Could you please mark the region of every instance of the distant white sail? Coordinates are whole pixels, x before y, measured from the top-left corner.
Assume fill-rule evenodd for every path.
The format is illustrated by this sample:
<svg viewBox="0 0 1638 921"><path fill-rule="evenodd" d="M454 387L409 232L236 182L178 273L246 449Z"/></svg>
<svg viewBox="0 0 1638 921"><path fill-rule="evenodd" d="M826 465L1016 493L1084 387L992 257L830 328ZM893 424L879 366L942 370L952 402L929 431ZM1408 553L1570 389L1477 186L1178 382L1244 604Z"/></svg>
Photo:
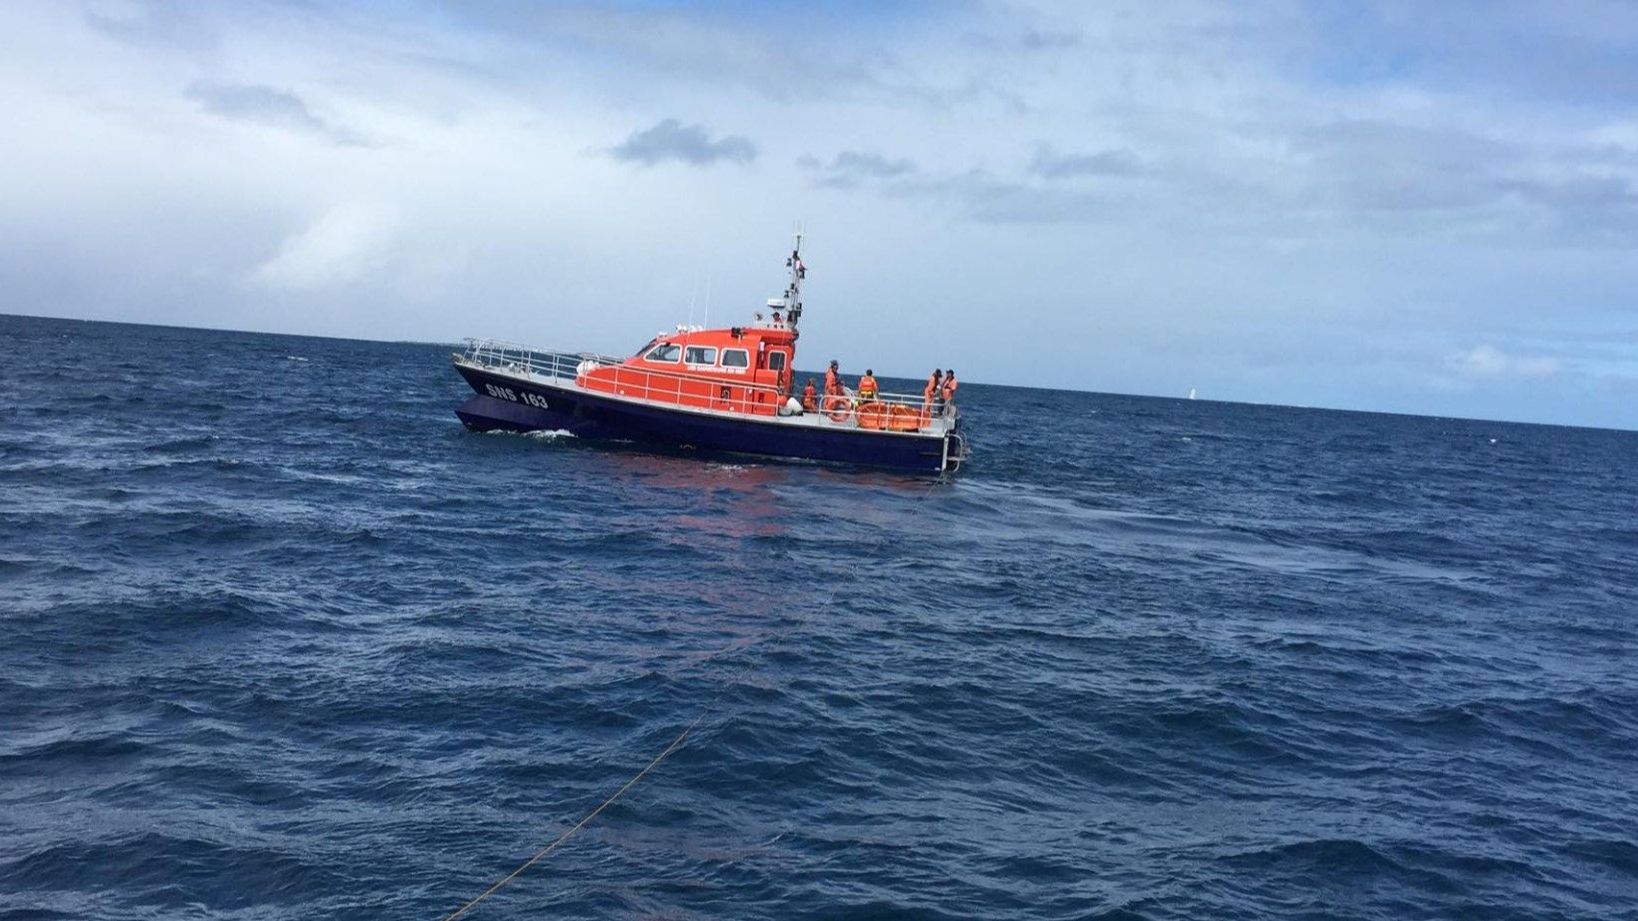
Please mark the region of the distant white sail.
<svg viewBox="0 0 1638 921"><path fill-rule="evenodd" d="M1189 393L1188 399L1192 400L1196 399L1196 389L1192 387Z"/></svg>

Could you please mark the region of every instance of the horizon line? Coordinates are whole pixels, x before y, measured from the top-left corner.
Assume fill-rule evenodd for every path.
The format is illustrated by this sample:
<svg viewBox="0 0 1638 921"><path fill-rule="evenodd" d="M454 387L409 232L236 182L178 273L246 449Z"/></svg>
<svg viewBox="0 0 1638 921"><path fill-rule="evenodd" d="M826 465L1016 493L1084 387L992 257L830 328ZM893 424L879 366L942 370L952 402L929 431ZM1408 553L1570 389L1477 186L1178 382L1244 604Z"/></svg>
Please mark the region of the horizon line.
<svg viewBox="0 0 1638 921"><path fill-rule="evenodd" d="M1429 413L1218 399L1110 391L1087 390L1026 384L999 383L970 380L962 382L974 386L1010 388L1133 398L1314 411L1393 416L1410 418L1577 429L1638 434L1638 428L1622 428L1617 426L1437 415ZM342 342L448 347L458 345L469 337L451 341L435 341L408 339L373 339L360 337L221 327L189 326L169 323L54 316L16 313L0 311L0 317L109 325L122 325L191 331L319 339ZM885 374L881 376L905 380L920 380L919 376Z"/></svg>

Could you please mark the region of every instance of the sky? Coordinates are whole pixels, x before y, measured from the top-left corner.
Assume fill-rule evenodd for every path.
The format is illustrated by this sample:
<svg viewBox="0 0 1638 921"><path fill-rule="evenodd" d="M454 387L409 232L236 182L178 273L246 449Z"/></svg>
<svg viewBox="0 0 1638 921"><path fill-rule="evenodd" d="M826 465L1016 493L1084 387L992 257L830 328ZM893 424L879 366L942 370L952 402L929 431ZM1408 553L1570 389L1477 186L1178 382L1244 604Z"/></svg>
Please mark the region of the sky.
<svg viewBox="0 0 1638 921"><path fill-rule="evenodd" d="M488 2L12 2L0 5L0 312L393 340L452 341L469 336L623 355L676 323L738 324L782 288L791 231L801 226L808 272L799 365L905 375L953 366L966 381L1638 429L1638 5L1630 2L842 2L537 4Z"/></svg>

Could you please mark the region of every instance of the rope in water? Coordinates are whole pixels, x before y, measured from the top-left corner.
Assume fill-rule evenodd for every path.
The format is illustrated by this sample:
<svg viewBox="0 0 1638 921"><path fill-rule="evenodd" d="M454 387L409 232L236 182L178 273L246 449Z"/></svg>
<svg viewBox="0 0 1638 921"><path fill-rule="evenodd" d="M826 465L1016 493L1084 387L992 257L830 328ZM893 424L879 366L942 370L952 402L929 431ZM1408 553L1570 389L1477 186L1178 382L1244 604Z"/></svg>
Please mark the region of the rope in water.
<svg viewBox="0 0 1638 921"><path fill-rule="evenodd" d="M723 684L700 712L665 748L615 792L560 835L490 887L440 920L453 921L461 917L512 881L532 866L552 853L619 799L679 748L704 719L713 712L724 694L756 666L754 662L748 664L729 681ZM823 611L833 602L842 584L852 582L864 562L872 557L875 551L887 543L890 535L882 535L871 548L871 552L861 555L844 577L833 583L829 594L816 610ZM933 489L949 480L946 475L940 475L918 496L907 522L913 521ZM774 636L780 640L791 631ZM759 642L741 648L746 650Z"/></svg>
<svg viewBox="0 0 1638 921"><path fill-rule="evenodd" d="M442 921L450 921L460 917L506 885L530 867L555 850L617 800L679 747L710 711L704 710L663 750L640 771L625 783L622 787L548 845L538 851L526 861L482 893L445 917Z"/></svg>

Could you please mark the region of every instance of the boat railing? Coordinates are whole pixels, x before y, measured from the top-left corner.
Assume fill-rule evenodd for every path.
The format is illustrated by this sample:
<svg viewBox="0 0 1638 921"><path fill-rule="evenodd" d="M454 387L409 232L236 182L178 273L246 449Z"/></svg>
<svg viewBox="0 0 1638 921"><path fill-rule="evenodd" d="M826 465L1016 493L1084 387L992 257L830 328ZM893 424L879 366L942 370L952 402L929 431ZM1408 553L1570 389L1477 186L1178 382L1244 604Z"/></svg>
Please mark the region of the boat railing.
<svg viewBox="0 0 1638 921"><path fill-rule="evenodd" d="M591 370L613 371L600 380L621 396L666 405L758 415L784 414L781 406L791 397L774 385L724 380L720 377L650 369L625 364L623 359L590 353L567 353L536 349L503 341L468 339L461 357L470 363L513 374L548 379L556 383L584 386L584 375ZM921 394L880 393L868 401L851 391L836 395L819 395L802 414L829 426L943 433L955 427L957 415L956 407L933 404ZM708 405L701 407L701 384L709 390Z"/></svg>
<svg viewBox="0 0 1638 921"><path fill-rule="evenodd" d="M543 350L498 340L484 339L468 339L462 357L469 362L496 369L573 382L586 362L601 364L616 364L620 359L593 353L571 353Z"/></svg>

